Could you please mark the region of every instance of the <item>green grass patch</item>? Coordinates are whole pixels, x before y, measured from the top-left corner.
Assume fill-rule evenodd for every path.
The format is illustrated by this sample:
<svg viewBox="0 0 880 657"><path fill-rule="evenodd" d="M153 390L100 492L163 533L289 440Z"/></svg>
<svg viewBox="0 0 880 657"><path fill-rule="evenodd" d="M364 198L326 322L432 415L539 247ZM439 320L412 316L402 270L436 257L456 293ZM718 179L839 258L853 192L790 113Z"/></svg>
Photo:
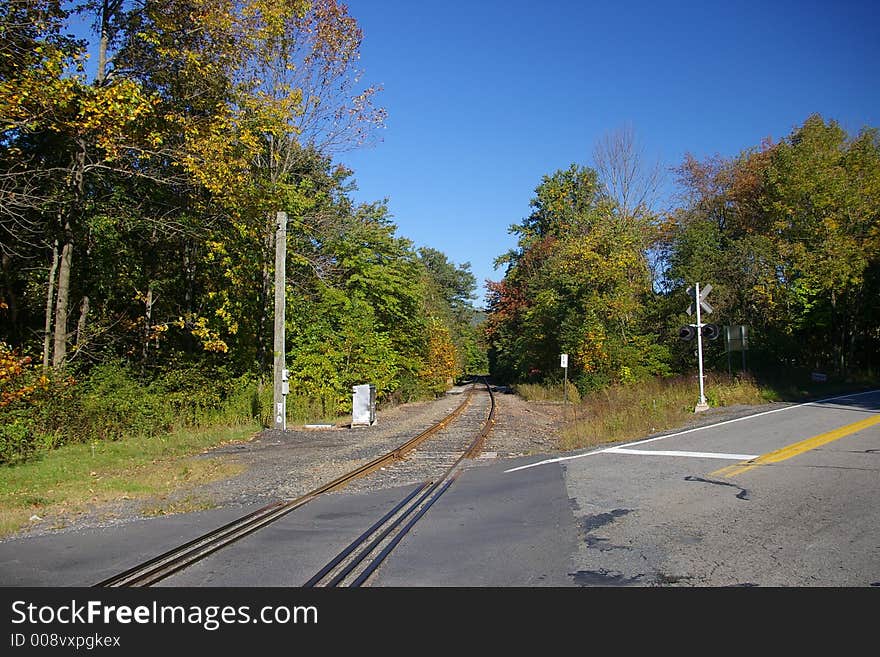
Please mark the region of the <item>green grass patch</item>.
<svg viewBox="0 0 880 657"><path fill-rule="evenodd" d="M125 438L118 440L71 444L39 454L36 458L21 464L0 466L0 537L12 534L28 524L33 515L47 521L59 522L65 516L117 501L149 498L235 475L241 468L226 465L215 459L194 459L190 457L222 444L249 440L260 428L257 423L227 427L182 429L162 436Z"/></svg>

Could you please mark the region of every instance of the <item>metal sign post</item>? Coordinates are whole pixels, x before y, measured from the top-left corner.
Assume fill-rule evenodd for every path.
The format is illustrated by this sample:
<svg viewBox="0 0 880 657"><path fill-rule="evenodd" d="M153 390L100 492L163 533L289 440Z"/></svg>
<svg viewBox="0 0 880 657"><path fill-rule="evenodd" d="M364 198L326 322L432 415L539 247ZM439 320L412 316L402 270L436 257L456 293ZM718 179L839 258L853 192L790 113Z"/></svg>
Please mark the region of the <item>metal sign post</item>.
<svg viewBox="0 0 880 657"><path fill-rule="evenodd" d="M699 382L700 396L694 412L707 411L709 407L705 399L702 351L702 340L703 326L701 316L701 309L708 314L714 310L705 299L712 288L711 284L706 284L701 293L699 283L695 283L695 288L687 288L687 294L693 294L694 302L689 305L687 312L689 315L696 311L696 329L698 352Z"/></svg>
<svg viewBox="0 0 880 657"><path fill-rule="evenodd" d="M702 352L702 335L701 310L702 304L700 298L699 283L696 283L696 299L699 301L696 304L696 312L698 356L699 378L699 385L700 395L698 404L695 408L695 412L699 412L708 409L708 405L705 398L704 391L703 365Z"/></svg>
<svg viewBox="0 0 880 657"><path fill-rule="evenodd" d="M567 407L567 378L568 358L568 354L561 354L560 359L561 366L564 370L564 407Z"/></svg>

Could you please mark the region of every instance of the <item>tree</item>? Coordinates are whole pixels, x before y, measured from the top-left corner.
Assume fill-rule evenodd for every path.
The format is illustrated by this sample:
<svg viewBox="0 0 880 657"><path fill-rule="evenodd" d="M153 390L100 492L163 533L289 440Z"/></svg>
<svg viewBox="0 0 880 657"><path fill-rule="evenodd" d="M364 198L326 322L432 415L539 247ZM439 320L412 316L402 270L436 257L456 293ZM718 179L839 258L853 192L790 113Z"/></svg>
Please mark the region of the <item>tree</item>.
<svg viewBox="0 0 880 657"><path fill-rule="evenodd" d="M631 221L653 216L656 212L656 205L664 176L659 160L652 164L646 162L644 148L640 143L631 124L627 124L614 131L607 133L597 141L594 147L593 156L596 171L607 196L616 202L616 212L622 221Z"/></svg>
<svg viewBox="0 0 880 657"><path fill-rule="evenodd" d="M645 298L651 291L651 282L644 256L644 234L637 221L620 222L616 203L604 194L595 171L575 165L544 178L532 202L533 213L510 231L520 235L518 248L498 260L508 263L504 281L490 285L487 331L493 373L516 380L532 378L553 380L558 374L559 353L570 353L570 369L582 388L596 387L613 382L630 382L651 374L666 372L667 355L643 329L642 309Z"/></svg>
<svg viewBox="0 0 880 657"><path fill-rule="evenodd" d="M871 319L875 302L869 291L877 258L878 152L877 132L867 128L851 139L836 122L814 115L776 145L769 140L730 159L714 158L701 163L689 156L678 171L686 193L685 206L665 224L668 268L666 281L669 295L678 294L695 279L713 283L713 303L719 318L752 327L753 349L758 348L766 365L829 369L844 376L853 364L871 363L874 323Z"/></svg>

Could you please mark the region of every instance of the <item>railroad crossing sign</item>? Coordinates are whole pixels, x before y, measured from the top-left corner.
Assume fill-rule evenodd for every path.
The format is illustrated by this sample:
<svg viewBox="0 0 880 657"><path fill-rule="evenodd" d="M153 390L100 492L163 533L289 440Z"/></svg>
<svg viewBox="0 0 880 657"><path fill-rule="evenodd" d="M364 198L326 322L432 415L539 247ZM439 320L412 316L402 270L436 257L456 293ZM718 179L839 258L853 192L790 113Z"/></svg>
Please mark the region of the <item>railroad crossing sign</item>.
<svg viewBox="0 0 880 657"><path fill-rule="evenodd" d="M696 299L695 287L688 287L686 291L688 295L696 301L698 300L701 309L704 313L708 314L713 312L713 307L705 300L712 288L711 284L706 284L701 290L697 284L697 288L699 291L699 299ZM690 315L694 314L695 308L695 303L693 302L687 307L687 313Z"/></svg>
<svg viewBox="0 0 880 657"><path fill-rule="evenodd" d="M704 390L703 358L702 351L702 340L704 327L712 326L716 333L714 336L706 336L713 340L717 335L717 327L713 325L706 325L702 323L701 310L708 314L712 312L712 308L705 299L712 288L711 284L706 284L701 291L699 282L693 287L688 287L687 292L694 300L687 309L687 314L693 314L694 310L696 311L696 324L691 326L696 329L698 362L699 366L699 388L700 395L699 400L695 408L695 412L706 411L709 407L705 397Z"/></svg>

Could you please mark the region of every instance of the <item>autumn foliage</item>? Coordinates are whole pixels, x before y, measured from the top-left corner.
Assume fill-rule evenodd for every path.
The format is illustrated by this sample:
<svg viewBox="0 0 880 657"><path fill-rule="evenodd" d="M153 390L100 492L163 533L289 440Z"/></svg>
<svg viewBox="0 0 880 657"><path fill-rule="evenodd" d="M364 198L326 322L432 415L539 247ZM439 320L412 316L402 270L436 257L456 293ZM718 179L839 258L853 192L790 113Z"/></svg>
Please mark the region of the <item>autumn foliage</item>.
<svg viewBox="0 0 880 657"><path fill-rule="evenodd" d="M749 333L748 358L749 370L808 379L813 370L843 379L877 370L880 320L880 140L874 127L850 136L835 122L814 114L782 140L769 139L733 157L713 156L701 161L688 153L676 170L680 205L663 214L638 205L632 212L591 169L574 165L544 178L532 202L533 213L510 230L519 236L518 247L497 261L507 266L503 280L491 283L486 327L494 373L513 380L554 382L560 380L559 353L569 353L569 375L582 391L690 370L695 366L694 345L678 339L678 329L696 320L685 312L691 301L685 291L696 283L711 283L713 314L704 320L724 326L746 326ZM704 361L709 370L741 369L741 352L728 356L723 339L704 342Z"/></svg>
<svg viewBox="0 0 880 657"><path fill-rule="evenodd" d="M272 367L275 217L287 214L287 362L292 366L290 408L334 417L350 410L352 384L375 383L380 402L440 394L475 355L476 331L470 323L474 280L468 265L454 265L438 252L418 249L398 234L383 202L355 204L350 197L353 173L336 157L373 140L385 118L378 85L368 83L358 65L364 33L347 6L336 0L155 0L73 4L55 0L32 0L0 4L0 440L0 462L25 458L36 449L71 440L109 440L133 433L151 436L178 425L225 421L266 421L266 380ZM94 33L71 34L74 24L94 25Z"/></svg>

